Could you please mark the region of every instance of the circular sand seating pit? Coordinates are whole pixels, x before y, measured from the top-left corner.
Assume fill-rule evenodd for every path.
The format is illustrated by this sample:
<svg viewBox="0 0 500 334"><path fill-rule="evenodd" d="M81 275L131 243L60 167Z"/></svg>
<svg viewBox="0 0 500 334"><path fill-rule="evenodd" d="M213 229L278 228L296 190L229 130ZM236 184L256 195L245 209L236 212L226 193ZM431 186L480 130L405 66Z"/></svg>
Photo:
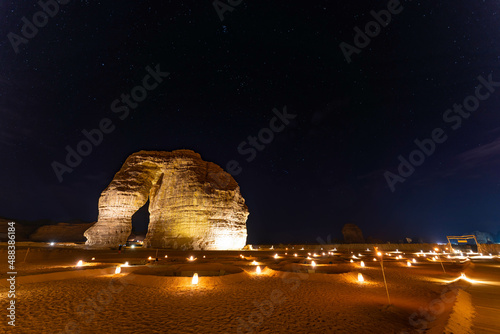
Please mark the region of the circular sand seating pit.
<svg viewBox="0 0 500 334"><path fill-rule="evenodd" d="M326 274L339 274L348 273L356 269L352 265L348 264L337 263L333 264L325 263L317 263L317 265L313 267L311 264L297 263L292 263L283 261L283 262L274 265L270 265L269 268L276 271L291 272L299 272L306 273L310 272Z"/></svg>
<svg viewBox="0 0 500 334"><path fill-rule="evenodd" d="M134 274L139 275L165 276L186 277L192 277L195 272L200 276L222 276L244 272L241 268L231 265L216 263L202 263L200 264L187 264L181 265L177 264L167 265L159 265L145 266L134 270Z"/></svg>

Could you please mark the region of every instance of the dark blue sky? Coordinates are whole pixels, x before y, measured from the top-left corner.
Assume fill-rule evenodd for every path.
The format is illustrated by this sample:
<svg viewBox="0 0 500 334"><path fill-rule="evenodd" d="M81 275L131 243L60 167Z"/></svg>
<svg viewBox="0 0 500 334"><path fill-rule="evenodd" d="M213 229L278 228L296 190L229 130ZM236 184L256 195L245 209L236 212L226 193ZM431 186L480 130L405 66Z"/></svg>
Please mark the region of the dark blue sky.
<svg viewBox="0 0 500 334"><path fill-rule="evenodd" d="M107 186L128 155L139 150L191 149L224 168L229 160L239 160L244 171L235 177L251 211L248 222L249 243L316 241L316 237L342 239L341 228L347 221L358 224L366 236L393 240L417 236L432 241L444 241L446 234L459 234L478 230L496 233L500 230L500 176L500 87L493 92L455 129L442 118L448 109L474 95L481 76L500 82L500 6L497 1L401 2L402 9L348 64L339 45L343 42L354 45L355 28L374 20L370 12L386 9L387 2L360 1L353 4L343 1L315 1L313 5L302 1L242 2L220 18L210 1L123 1L118 4L111 1L69 1L16 52L9 39L9 32L22 37L23 16L31 21L40 8L35 2L3 2L0 7L2 17L0 47L0 169L0 216L22 219L96 220L99 194ZM109 118L115 127L71 173L65 173L60 183L51 165L55 161L64 163L67 145L74 148L85 138L81 131L95 129L103 118ZM149 67L158 65L171 74L122 121L111 109L112 102L141 83ZM397 173L400 155L407 159L417 147L413 141L428 139L437 127L447 136L404 183L397 183L392 193L383 173ZM236 149L249 136L257 135L283 107L296 116L250 163ZM483 86L479 93L490 92Z"/></svg>

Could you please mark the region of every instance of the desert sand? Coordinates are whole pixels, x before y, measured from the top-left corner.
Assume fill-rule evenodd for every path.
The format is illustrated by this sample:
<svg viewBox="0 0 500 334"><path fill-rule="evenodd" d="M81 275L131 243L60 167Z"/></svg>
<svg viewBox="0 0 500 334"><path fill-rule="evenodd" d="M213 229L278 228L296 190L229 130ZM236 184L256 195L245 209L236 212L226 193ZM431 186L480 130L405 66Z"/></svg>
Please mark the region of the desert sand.
<svg viewBox="0 0 500 334"><path fill-rule="evenodd" d="M116 250L89 251L76 247L43 245L32 246L23 264L24 250L18 250L16 305L16 327L8 326L5 318L0 325L0 332L25 333L416 333L420 332L441 333L448 328L454 328L454 333L472 333L474 310L468 290L473 283L458 278L464 273L473 275L474 267L483 265L478 261L447 259L446 255L439 256L440 261L433 261L430 254L425 257L409 252L383 251L383 263L387 286L386 290L379 257L373 250L354 252L315 248L307 249L288 249L232 252L216 251L172 251L136 248L128 248L120 253ZM7 301L6 267L2 263L0 299ZM192 277L195 272L200 276L198 284L192 285ZM498 256L484 261L498 265ZM77 260L82 260L84 266L76 267ZM121 273L115 274L116 266L121 266ZM358 281L358 274L363 274L364 282ZM262 270L261 274L256 273L257 264Z"/></svg>

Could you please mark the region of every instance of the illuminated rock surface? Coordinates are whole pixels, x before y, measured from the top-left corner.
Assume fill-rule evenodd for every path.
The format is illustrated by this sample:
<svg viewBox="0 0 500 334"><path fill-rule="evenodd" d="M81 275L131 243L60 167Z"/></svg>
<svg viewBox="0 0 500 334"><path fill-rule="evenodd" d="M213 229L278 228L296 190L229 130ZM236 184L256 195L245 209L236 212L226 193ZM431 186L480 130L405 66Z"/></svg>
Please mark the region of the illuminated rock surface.
<svg viewBox="0 0 500 334"><path fill-rule="evenodd" d="M86 231L87 245L99 247L114 247L125 243L131 232L131 216L149 200L150 223L144 244L145 247L156 247L190 249L239 249L245 246L247 234L246 229L246 222L249 212L236 181L218 165L202 160L200 155L190 150L178 150L171 152L141 151L130 156L100 197L98 222Z"/></svg>

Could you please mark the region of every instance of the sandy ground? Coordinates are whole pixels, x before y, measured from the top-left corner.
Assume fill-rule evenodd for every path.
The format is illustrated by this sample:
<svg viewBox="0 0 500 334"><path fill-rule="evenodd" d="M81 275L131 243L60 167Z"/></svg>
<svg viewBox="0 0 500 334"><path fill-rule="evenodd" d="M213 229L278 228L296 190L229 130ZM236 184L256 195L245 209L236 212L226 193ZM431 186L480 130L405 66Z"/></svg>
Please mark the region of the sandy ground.
<svg viewBox="0 0 500 334"><path fill-rule="evenodd" d="M158 262L146 260L150 256L157 257L154 250L128 250L120 254L116 251L52 250L46 254L43 249L28 255L26 263L19 263L16 296L16 327L9 326L4 315L0 327L0 332L25 333L356 333L417 333L420 328L430 329L445 325L455 302L456 291L447 292L448 283L466 269L467 264L444 263L446 275L439 262L402 253L403 259L385 255L384 267L392 306L389 305L379 260L373 263L374 252L326 254L312 259L318 264L314 269L306 251L297 251L298 257L283 250L268 252L180 252L158 251ZM0 267L2 278L0 297L5 315L7 303L6 269L3 263ZM132 267L122 269L122 274L113 275L115 266L127 260ZM193 272L200 272L199 285L191 285L191 277L178 277L182 274L190 276ZM263 269L262 275L257 275L251 261L256 261ZM75 260L81 258L87 263L83 268L75 268ZM411 267L406 267L406 261L415 258L419 261ZM444 300L437 311L432 309L436 300ZM358 272L363 274L365 283L358 282ZM187 258L192 255L197 259L192 263ZM367 264L364 269L359 265L362 260ZM272 256L276 253L281 256L276 259ZM213 276L222 271L223 276Z"/></svg>

